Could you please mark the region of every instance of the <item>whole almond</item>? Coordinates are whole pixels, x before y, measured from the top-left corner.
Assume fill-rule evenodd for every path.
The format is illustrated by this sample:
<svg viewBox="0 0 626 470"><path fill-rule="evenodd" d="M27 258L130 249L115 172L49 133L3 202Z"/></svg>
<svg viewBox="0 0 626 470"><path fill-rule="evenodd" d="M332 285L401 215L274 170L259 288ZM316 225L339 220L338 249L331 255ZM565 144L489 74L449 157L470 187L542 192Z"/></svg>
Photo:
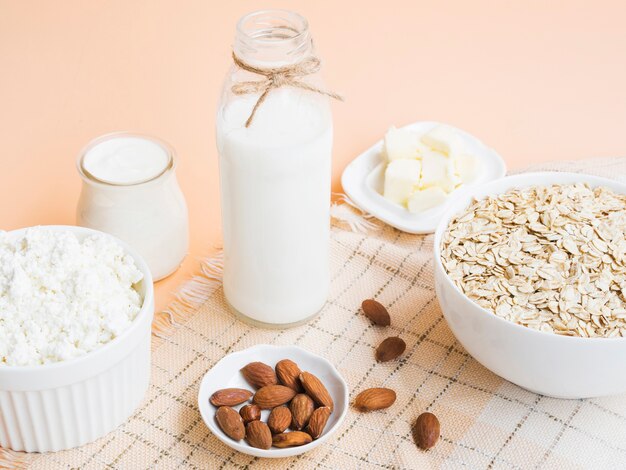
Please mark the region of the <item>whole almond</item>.
<svg viewBox="0 0 626 470"><path fill-rule="evenodd" d="M269 385L277 384L278 380L275 372L273 368L266 364L261 362L253 362L248 364L243 368L241 370L243 376L253 387L260 388Z"/></svg>
<svg viewBox="0 0 626 470"><path fill-rule="evenodd" d="M365 390L358 394L354 402L354 407L358 410L364 412L389 408L396 400L396 392L387 388L371 388Z"/></svg>
<svg viewBox="0 0 626 470"><path fill-rule="evenodd" d="M379 362L384 362L392 360L397 358L405 352L406 348L406 343L401 338L397 337L389 337L384 340L377 348L375 354L376 360Z"/></svg>
<svg viewBox="0 0 626 470"><path fill-rule="evenodd" d="M292 400L290 404L290 408L292 416L292 428L295 430L302 430L307 424L315 408L315 403L307 394L297 394Z"/></svg>
<svg viewBox="0 0 626 470"><path fill-rule="evenodd" d="M431 413L427 412L420 415L415 422L413 429L413 436L417 446L424 450L429 449L435 445L440 436L440 423L436 416Z"/></svg>
<svg viewBox="0 0 626 470"><path fill-rule="evenodd" d="M217 409L215 416L217 423L224 433L232 439L238 441L244 438L245 434L245 429L243 421L240 415L234 409L227 406L222 406Z"/></svg>
<svg viewBox="0 0 626 470"><path fill-rule="evenodd" d="M374 299L367 299L362 302L362 309L365 315L375 324L381 326L389 326L391 322L389 313L385 307Z"/></svg>
<svg viewBox="0 0 626 470"><path fill-rule="evenodd" d="M259 420L255 420L247 424L246 429L246 440L250 446L262 449L269 449L272 444L272 435L267 424Z"/></svg>
<svg viewBox="0 0 626 470"><path fill-rule="evenodd" d="M290 410L287 406L280 406L275 408L271 411L267 421L270 430L273 434L277 434L282 433L289 427L292 421L292 414Z"/></svg>
<svg viewBox="0 0 626 470"><path fill-rule="evenodd" d="M216 391L210 398L210 403L217 407L224 406L236 406L250 399L253 395L251 391L238 388L227 388Z"/></svg>
<svg viewBox="0 0 626 470"><path fill-rule="evenodd" d="M321 406L328 406L332 412L334 408L334 403L327 389L317 377L308 372L302 372L300 375L300 381L307 394L314 400L314 402Z"/></svg>
<svg viewBox="0 0 626 470"><path fill-rule="evenodd" d="M301 371L296 363L288 359L285 359L278 362L275 367L278 378L281 384L291 388L297 392L302 392L302 387L299 378Z"/></svg>
<svg viewBox="0 0 626 470"><path fill-rule="evenodd" d="M253 402L263 409L271 409L284 404L290 401L295 396L296 392L291 388L281 385L268 385L263 387L257 391L253 398Z"/></svg>
<svg viewBox="0 0 626 470"><path fill-rule="evenodd" d="M261 410L259 406L254 404L249 404L242 407L239 411L239 413L243 420L244 424L247 424L252 421L261 419Z"/></svg>
<svg viewBox="0 0 626 470"><path fill-rule="evenodd" d="M330 416L331 412L330 408L323 406L315 409L310 418L306 431L313 439L319 438L322 434L325 427Z"/></svg>
<svg viewBox="0 0 626 470"><path fill-rule="evenodd" d="M282 448L300 446L307 444L312 442L312 437L308 434L304 432L300 431L294 431L285 433L278 434L273 436L272 443L275 447Z"/></svg>

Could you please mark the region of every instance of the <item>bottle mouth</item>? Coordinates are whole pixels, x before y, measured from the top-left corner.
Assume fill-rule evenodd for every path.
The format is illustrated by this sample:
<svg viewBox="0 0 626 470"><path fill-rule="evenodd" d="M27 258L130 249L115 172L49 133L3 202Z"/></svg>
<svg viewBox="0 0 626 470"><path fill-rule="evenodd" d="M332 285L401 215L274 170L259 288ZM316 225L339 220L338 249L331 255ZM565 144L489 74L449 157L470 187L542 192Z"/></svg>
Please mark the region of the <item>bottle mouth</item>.
<svg viewBox="0 0 626 470"><path fill-rule="evenodd" d="M88 143L80 152L77 161L77 168L80 176L85 180L94 183L106 186L119 187L130 187L140 185L154 181L160 178L174 169L176 163L175 158L175 154L171 146L157 138L150 136L141 134L126 132L114 132L97 137ZM97 174L92 170L90 170L87 160L89 153L97 147L120 139L134 139L151 144L162 152L163 162L155 169L145 176L141 176L119 180Z"/></svg>
<svg viewBox="0 0 626 470"><path fill-rule="evenodd" d="M254 11L242 17L237 24L234 51L240 57L250 58L254 61L265 62L277 62L297 60L309 52L311 42L308 22L304 17L297 13L288 10L272 9Z"/></svg>
<svg viewBox="0 0 626 470"><path fill-rule="evenodd" d="M268 9L252 12L242 17L237 24L237 33L240 37L244 37L252 41L269 42L273 42L289 40L295 40L308 33L308 23L306 19L298 13L287 10L273 9Z"/></svg>

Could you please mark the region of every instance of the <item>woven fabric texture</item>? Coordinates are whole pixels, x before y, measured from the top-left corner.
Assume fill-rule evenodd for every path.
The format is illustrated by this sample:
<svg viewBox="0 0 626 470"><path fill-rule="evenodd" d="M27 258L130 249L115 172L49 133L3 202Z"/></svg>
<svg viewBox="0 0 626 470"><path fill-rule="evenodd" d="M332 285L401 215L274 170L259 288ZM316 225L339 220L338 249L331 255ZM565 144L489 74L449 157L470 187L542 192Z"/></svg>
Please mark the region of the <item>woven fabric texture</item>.
<svg viewBox="0 0 626 470"><path fill-rule="evenodd" d="M164 329L167 318L160 316L153 349L152 385L142 406L126 424L100 440L77 449L46 455L27 455L8 452L0 453L0 462L33 469L139 469L143 468L242 469L395 469L464 468L525 469L626 468L626 395L584 400L560 400L533 394L494 375L470 357L454 338L442 316L433 289L432 236L409 235L383 225L366 233L352 232L345 224L335 223L332 233L332 292L322 314L307 325L282 331L256 329L235 319L227 308L218 282L206 284L200 305L183 315L180 307L169 312L176 322ZM344 424L325 445L295 458L276 460L254 458L234 451L213 437L200 417L196 401L199 384L205 372L226 354L260 343L298 345L329 358L348 382L352 396L369 387L385 386L397 391L397 402L386 411L363 414L350 409ZM416 448L411 435L411 424L423 411L431 411L440 418L442 435L440 442L426 453ZM584 172L617 178L626 174L626 159L602 159L545 165L540 168ZM407 350L400 360L376 364L373 350L386 336L400 335L407 343ZM387 328L374 327L360 312L361 300L374 297L389 308L393 325Z"/></svg>

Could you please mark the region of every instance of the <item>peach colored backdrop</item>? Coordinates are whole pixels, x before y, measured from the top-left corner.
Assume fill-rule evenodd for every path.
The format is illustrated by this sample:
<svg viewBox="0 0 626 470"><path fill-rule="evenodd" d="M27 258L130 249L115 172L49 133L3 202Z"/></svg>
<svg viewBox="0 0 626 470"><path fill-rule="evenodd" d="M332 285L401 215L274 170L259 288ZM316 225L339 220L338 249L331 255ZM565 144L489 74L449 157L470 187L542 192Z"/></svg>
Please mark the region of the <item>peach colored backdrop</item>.
<svg viewBox="0 0 626 470"><path fill-rule="evenodd" d="M157 285L157 307L163 307L180 281L194 269L200 256L214 252L220 241L217 159L214 140L214 114L237 19L248 11L269 7L293 9L308 17L330 88L345 93L348 102L335 105L334 185L338 191L341 170L355 156L379 138L390 124L400 125L422 119L445 121L472 132L501 153L511 169L546 160L626 155L626 4L621 1L503 1L497 0L449 1L317 1L97 0L0 0L0 143L2 147L0 174L0 228L9 229L35 224L74 223L74 207L81 185L73 164L78 150L93 137L116 130L132 130L159 136L176 147L180 158L179 179L190 208L191 252L180 272Z"/></svg>

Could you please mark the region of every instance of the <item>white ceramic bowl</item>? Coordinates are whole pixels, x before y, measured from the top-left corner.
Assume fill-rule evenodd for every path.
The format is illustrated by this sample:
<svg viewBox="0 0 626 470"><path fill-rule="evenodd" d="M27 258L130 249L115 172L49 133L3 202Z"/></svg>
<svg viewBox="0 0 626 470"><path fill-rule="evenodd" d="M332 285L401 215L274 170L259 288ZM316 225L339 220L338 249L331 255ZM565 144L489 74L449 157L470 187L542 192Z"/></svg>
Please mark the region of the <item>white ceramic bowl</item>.
<svg viewBox="0 0 626 470"><path fill-rule="evenodd" d="M444 203L418 214L412 214L407 209L384 198L382 194L384 186L384 175L386 164L383 154L384 143L382 139L352 161L345 169L342 175L342 186L344 191L349 197L361 210L398 229L408 233L423 234L434 232L445 211L455 199L458 193L474 187L478 187L487 182L503 177L507 171L504 161L499 154L472 135L460 129L455 129L473 154L480 158L483 168L479 177L475 180L454 191ZM427 121L419 121L403 127L420 135L429 131L442 123Z"/></svg>
<svg viewBox="0 0 626 470"><path fill-rule="evenodd" d="M35 452L59 451L91 442L111 431L124 422L134 411L142 400L148 387L150 378L150 356L151 326L154 310L154 298L151 274L144 260L133 250L121 241L115 239L134 260L145 277L137 286L144 299L142 308L130 328L117 338L98 349L76 359L47 365L20 367L0 367L0 446L18 451ZM50 230L71 232L82 238L100 232L90 229L72 226L46 226ZM19 235L27 229L21 229L10 232Z"/></svg>
<svg viewBox="0 0 626 470"><path fill-rule="evenodd" d="M349 404L349 394L347 385L334 366L325 359L296 346L258 345L226 356L207 372L201 383L198 399L199 408L203 419L210 431L221 441L230 447L243 453L259 457L274 458L290 457L304 453L322 444L334 433L343 421L347 412ZM273 447L267 450L252 447L244 441L235 441L226 435L218 426L215 419L216 407L210 404L209 399L215 391L225 388L244 388L254 392L254 388L244 379L240 371L243 367L251 362L260 361L274 367L276 363L283 359L290 359L297 363L302 371L307 371L317 376L327 388L334 402L334 410L329 419L323 434L317 439L308 444L297 447L279 449ZM270 410L263 410L262 420L266 421ZM239 409L247 403L234 408Z"/></svg>
<svg viewBox="0 0 626 470"><path fill-rule="evenodd" d="M537 185L564 184L584 181L594 187L605 186L616 192L626 194L626 185L609 179L579 174L542 172L507 177L488 183L455 201L441 221L436 231L434 245L435 287L442 311L451 329L458 340L472 356L487 368L504 378L533 392L560 398L583 398L617 394L626 391L626 338L590 338L568 337L538 331L503 319L477 305L461 292L446 274L440 259L441 240L450 220L468 206L472 199L502 193L510 189Z"/></svg>

